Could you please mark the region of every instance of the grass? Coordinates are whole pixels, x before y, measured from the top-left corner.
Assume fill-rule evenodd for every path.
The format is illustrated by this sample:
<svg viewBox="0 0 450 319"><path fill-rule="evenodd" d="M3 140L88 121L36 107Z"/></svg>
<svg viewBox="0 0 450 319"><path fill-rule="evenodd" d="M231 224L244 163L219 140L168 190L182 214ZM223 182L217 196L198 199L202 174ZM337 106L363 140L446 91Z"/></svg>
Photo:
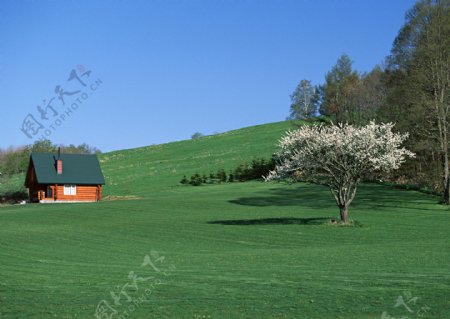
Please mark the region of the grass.
<svg viewBox="0 0 450 319"><path fill-rule="evenodd" d="M98 303L104 299L112 303L110 291L129 282L128 275L131 270L143 277L158 276L152 269L140 266L145 255L154 250L165 257L163 269L173 264L177 270L159 278L165 283L157 286L147 302L140 304L129 318L195 318L199 315L214 318L379 318L384 310L393 316L402 314L402 310L393 307L398 296L409 290L418 299L416 308L429 307L427 318L446 318L450 310L449 292L450 286L449 211L435 204L435 199L421 193L391 189L385 186L363 185L350 215L364 224L361 228L331 227L325 222L338 214L326 189L312 185L286 185L251 182L231 185L196 187L181 187L140 200L103 202L98 204L14 206L0 211L0 254L1 264L0 297L2 318L84 318L92 316ZM134 298L142 294L138 291L129 293ZM148 286L142 281L141 290Z"/></svg>
<svg viewBox="0 0 450 319"><path fill-rule="evenodd" d="M277 143L285 131L294 129L305 123L301 121L285 121L254 126L189 140L149 146L100 154L99 158L106 181L103 191L104 196L146 196L150 193L164 191L177 186L184 175L190 176L195 173L206 174L222 169L228 171L245 162L250 163L253 159L260 158L269 159L277 149ZM23 185L25 177L24 173L0 179L0 195L7 195L27 192Z"/></svg>
<svg viewBox="0 0 450 319"><path fill-rule="evenodd" d="M212 137L102 155L104 171L108 178L107 192L111 200L89 204L28 205L1 207L0 215L0 318L93 318L98 304L104 299L126 318L349 318L374 319L386 312L392 317L418 318L417 310L426 309L425 318L447 318L450 311L450 221L448 208L437 204L438 198L426 194L374 184L362 185L350 210L350 217L361 223L363 227L337 227L330 225L329 220L339 215L327 188L309 184L269 184L253 182L194 187L176 185L182 175L216 168L272 153L275 142L289 123L278 123ZM128 287L126 291L135 304L128 303L125 295L121 295L121 305L114 305L110 292L133 282L128 277L132 271L140 278L155 277L138 283L138 290ZM407 304L415 313L410 313L403 307L394 307L399 296L410 293L417 301ZM146 254L154 258L165 257L161 263L154 261L161 273L148 266L141 267ZM257 143L243 142L253 136L260 138Z"/></svg>
<svg viewBox="0 0 450 319"><path fill-rule="evenodd" d="M269 159L277 149L277 143L285 131L296 128L301 122L281 122L255 126L191 140L170 143L108 153L100 155L100 160L107 183L104 189L105 195L136 195L147 196L149 192L157 192L177 186L184 175L190 176L195 173L208 174L222 168L228 172L244 162L250 163L252 159L261 158Z"/></svg>
<svg viewBox="0 0 450 319"><path fill-rule="evenodd" d="M26 189L24 186L25 172L20 174L16 174L12 176L0 177L0 205L7 205L10 203L14 203L19 202L27 198L27 194Z"/></svg>

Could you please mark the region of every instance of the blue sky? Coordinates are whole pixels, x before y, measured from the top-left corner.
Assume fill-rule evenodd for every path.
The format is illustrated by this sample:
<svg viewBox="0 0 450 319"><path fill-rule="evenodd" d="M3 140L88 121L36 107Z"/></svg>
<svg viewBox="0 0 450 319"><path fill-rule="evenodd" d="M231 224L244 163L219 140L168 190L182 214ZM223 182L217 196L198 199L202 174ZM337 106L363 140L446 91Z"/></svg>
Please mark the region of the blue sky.
<svg viewBox="0 0 450 319"><path fill-rule="evenodd" d="M208 134L254 125L284 120L289 112L290 94L303 77L319 84L341 54L348 53L358 71L366 71L383 62L404 19L405 12L415 3L409 0L344 0L340 1L286 0L223 0L73 1L27 1L1 0L0 5L0 105L1 111L0 148L28 144L45 135L56 144L79 144L85 142L104 151L136 147L190 138L197 131ZM23 126L30 114L35 120L31 126ZM80 79L68 80L72 69ZM43 120L37 106L45 111ZM61 91L54 91L59 84Z"/></svg>

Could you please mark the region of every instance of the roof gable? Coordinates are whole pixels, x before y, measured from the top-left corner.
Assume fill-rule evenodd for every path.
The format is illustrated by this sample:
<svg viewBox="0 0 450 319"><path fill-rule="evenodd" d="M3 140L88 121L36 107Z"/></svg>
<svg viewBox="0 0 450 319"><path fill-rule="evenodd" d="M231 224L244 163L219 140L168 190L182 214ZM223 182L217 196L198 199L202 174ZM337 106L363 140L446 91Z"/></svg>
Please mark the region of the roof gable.
<svg viewBox="0 0 450 319"><path fill-rule="evenodd" d="M59 158L62 160L62 174L57 174L55 162L58 158L58 154L48 153L31 153L31 160L34 166L37 182L41 184L106 184L101 170L99 162L95 154L61 154Z"/></svg>

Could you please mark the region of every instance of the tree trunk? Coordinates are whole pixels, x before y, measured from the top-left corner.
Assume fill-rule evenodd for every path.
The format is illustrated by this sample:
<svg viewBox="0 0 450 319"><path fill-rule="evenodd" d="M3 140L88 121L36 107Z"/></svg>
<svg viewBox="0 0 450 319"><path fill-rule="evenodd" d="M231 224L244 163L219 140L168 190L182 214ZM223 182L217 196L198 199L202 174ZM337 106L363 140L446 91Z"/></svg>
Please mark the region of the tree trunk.
<svg viewBox="0 0 450 319"><path fill-rule="evenodd" d="M448 164L448 159L446 162L445 174L446 178L444 178L444 200L445 204L450 205L450 182Z"/></svg>
<svg viewBox="0 0 450 319"><path fill-rule="evenodd" d="M447 142L447 132L444 133L446 133L444 137L444 147L443 151L444 155L444 200L447 205L450 205L450 185L449 158Z"/></svg>
<svg viewBox="0 0 450 319"><path fill-rule="evenodd" d="M346 223L350 222L349 221L348 206L341 206L339 207L340 211L340 214L341 222Z"/></svg>

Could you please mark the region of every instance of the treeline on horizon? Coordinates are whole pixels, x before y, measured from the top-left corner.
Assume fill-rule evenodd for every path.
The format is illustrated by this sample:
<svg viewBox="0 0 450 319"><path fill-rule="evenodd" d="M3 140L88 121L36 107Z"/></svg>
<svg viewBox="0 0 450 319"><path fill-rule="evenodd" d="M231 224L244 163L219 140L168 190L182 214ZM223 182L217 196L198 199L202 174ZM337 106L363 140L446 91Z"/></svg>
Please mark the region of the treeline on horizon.
<svg viewBox="0 0 450 319"><path fill-rule="evenodd" d="M379 122L393 122L397 131L410 133L405 146L416 153L416 157L404 164L400 170L390 177L395 183L410 184L442 194L446 203L450 203L449 171L450 53L450 0L423 0L417 2L406 14L404 24L398 33L390 53L383 66L376 66L369 72L361 73L354 69L350 57L344 53L325 76L325 82L316 86L306 79L301 80L291 96L290 119L305 119L320 114L329 117L334 123L349 123L355 125L364 125L372 121Z"/></svg>
<svg viewBox="0 0 450 319"><path fill-rule="evenodd" d="M33 152L51 152L56 153L60 147L62 153L83 154L97 154L102 152L100 150L85 143L76 146L72 144L68 145L58 145L54 144L49 140L37 140L37 141L29 145L18 147L11 147L7 149L0 149L0 177L7 177L19 173L24 173L28 166L30 154Z"/></svg>

